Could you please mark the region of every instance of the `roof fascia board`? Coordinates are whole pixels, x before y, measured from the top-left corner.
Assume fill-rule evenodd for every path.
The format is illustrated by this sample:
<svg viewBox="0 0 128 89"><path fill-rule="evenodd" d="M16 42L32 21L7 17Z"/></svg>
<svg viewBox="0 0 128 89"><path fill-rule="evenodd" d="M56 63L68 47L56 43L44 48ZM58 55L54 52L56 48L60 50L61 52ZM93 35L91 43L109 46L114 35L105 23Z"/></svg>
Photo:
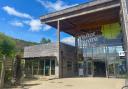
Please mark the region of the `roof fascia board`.
<svg viewBox="0 0 128 89"><path fill-rule="evenodd" d="M63 20L75 17L88 14L97 12L109 9L113 8L118 7L120 6L120 2L119 4L116 4L104 7L95 9L88 11L87 11L80 13L72 15L59 18L51 20L41 22L42 24L47 23L49 23L54 22L59 20Z"/></svg>
<svg viewBox="0 0 128 89"><path fill-rule="evenodd" d="M76 6L72 7L59 11L45 15L40 17L40 19L45 19L59 15L61 15L65 13L69 13L73 11L82 9L88 7L90 7L96 5L102 4L113 1L114 0L95 0L97 1L88 2L90 3L83 4Z"/></svg>

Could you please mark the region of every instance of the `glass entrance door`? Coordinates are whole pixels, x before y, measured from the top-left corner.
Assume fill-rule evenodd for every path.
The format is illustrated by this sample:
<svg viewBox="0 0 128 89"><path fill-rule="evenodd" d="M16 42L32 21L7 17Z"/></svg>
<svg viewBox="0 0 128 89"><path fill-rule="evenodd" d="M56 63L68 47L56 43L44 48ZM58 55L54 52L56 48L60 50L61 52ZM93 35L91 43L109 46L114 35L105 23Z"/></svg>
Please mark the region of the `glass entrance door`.
<svg viewBox="0 0 128 89"><path fill-rule="evenodd" d="M95 61L94 64L94 76L97 77L105 77L106 75L106 73L105 62L101 61Z"/></svg>
<svg viewBox="0 0 128 89"><path fill-rule="evenodd" d="M50 74L50 60L48 59L46 60L45 61L45 76L49 76Z"/></svg>
<svg viewBox="0 0 128 89"><path fill-rule="evenodd" d="M38 62L40 62L39 65L39 75L50 76L51 75L55 75L55 60L53 59L42 59Z"/></svg>

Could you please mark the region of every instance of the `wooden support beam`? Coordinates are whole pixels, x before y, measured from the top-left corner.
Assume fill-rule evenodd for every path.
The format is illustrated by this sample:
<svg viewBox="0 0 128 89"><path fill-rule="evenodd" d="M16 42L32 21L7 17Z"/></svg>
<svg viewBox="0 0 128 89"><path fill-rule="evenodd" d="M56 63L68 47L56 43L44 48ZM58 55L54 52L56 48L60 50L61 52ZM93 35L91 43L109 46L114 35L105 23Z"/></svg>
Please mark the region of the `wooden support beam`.
<svg viewBox="0 0 128 89"><path fill-rule="evenodd" d="M45 77L45 68L46 70L45 66L46 68L45 63L45 58L44 60L44 72L43 70L44 74Z"/></svg>
<svg viewBox="0 0 128 89"><path fill-rule="evenodd" d="M125 42L124 46L126 55L125 54L126 58L126 62L127 72L128 75L128 8L127 3L126 5L127 0L120 0L121 4L121 16L120 14L122 28L123 29L124 39L124 44Z"/></svg>
<svg viewBox="0 0 128 89"><path fill-rule="evenodd" d="M50 64L50 67L49 76L51 76L51 59L49 60Z"/></svg>
<svg viewBox="0 0 128 89"><path fill-rule="evenodd" d="M40 60L38 60L38 66L37 75L39 75L40 65Z"/></svg>
<svg viewBox="0 0 128 89"><path fill-rule="evenodd" d="M61 77L60 76L60 20L58 20L57 23L57 58L55 70L56 74L55 72L57 78Z"/></svg>
<svg viewBox="0 0 128 89"><path fill-rule="evenodd" d="M33 63L33 59L32 61L32 79L34 76L33 72L34 73Z"/></svg>

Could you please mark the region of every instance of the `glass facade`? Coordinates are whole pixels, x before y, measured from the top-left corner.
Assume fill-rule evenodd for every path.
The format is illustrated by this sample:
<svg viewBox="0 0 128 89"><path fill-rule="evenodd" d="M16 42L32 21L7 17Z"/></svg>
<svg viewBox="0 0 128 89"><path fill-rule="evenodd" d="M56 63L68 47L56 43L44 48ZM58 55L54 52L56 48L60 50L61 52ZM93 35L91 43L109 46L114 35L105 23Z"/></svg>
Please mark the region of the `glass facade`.
<svg viewBox="0 0 128 89"><path fill-rule="evenodd" d="M121 28L119 23L112 23L114 24L109 24L98 27L94 30L94 29L89 31L78 37L78 46L79 50L78 51L78 55L82 55L83 57L83 59L82 60L80 59L79 61L84 61L81 64L83 67L85 71L85 75L89 76L89 75L93 76L98 75L97 73L98 73L97 71L101 71L102 70L102 73L99 72L99 74L99 75L103 75L104 74L103 72L105 72L105 76L117 76L117 77L122 75L125 74L126 70L125 66L126 66L125 58L124 56L126 55L120 55L119 56L120 52L125 52L123 48L123 38ZM103 68L101 69L100 70L100 65ZM83 64L84 62L84 65Z"/></svg>
<svg viewBox="0 0 128 89"><path fill-rule="evenodd" d="M55 58L35 58L33 59L26 59L25 62L25 72L26 76L28 76L33 75L31 76L35 75L39 75L48 76L55 75Z"/></svg>

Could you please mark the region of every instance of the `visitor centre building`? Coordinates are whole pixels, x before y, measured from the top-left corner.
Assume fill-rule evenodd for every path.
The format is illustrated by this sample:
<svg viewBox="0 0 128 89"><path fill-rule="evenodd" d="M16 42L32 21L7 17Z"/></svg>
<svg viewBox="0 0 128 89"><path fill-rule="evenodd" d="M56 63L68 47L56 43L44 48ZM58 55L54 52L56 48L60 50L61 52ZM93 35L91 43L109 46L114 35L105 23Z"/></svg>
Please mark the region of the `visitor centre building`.
<svg viewBox="0 0 128 89"><path fill-rule="evenodd" d="M107 77L124 77L127 72L128 49L128 29L127 25L128 19L127 0L95 0L93 1L74 6L66 9L51 13L45 15L40 17L42 24L46 24L56 28L57 36L57 41L55 44L53 43L38 45L37 46L25 47L24 52L24 57L26 61L27 64L31 61L29 60L37 61L38 59L37 66L32 68L35 68L37 75L51 76L56 78L69 77L78 76ZM60 42L60 32L64 32L71 35L75 38L75 46L71 46ZM34 66L36 65L35 63Z"/></svg>

